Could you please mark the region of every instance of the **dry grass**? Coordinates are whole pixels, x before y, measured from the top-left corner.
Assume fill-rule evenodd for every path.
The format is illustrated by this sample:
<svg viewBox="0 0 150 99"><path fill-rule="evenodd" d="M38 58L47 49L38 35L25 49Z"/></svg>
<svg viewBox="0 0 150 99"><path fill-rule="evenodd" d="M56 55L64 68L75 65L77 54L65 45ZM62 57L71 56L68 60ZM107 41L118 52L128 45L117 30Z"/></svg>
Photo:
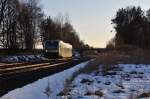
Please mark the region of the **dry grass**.
<svg viewBox="0 0 150 99"><path fill-rule="evenodd" d="M146 93L143 93L138 96L138 98L146 98L150 97L150 92Z"/></svg>
<svg viewBox="0 0 150 99"><path fill-rule="evenodd" d="M108 74L108 71L114 69L118 69L118 67L116 67L116 64L150 64L150 54L149 56L150 52L149 51L138 48L134 49L130 49L122 50L115 50L111 51L98 54L96 58L92 61L89 62L86 67L81 69L73 74L72 79L73 80L78 74L83 73L90 73L94 71L98 71L101 64L101 67L103 74Z"/></svg>
<svg viewBox="0 0 150 99"><path fill-rule="evenodd" d="M72 74L72 78L71 76L70 81L73 81L75 77L76 78L79 74L84 73L90 73L94 70L97 70L98 68L99 63L98 63L94 60L90 61L87 65L88 66L84 66L86 67L80 69Z"/></svg>
<svg viewBox="0 0 150 99"><path fill-rule="evenodd" d="M48 83L45 89L44 93L47 97L49 99L50 95L51 97L52 92L50 86L49 80L48 79Z"/></svg>
<svg viewBox="0 0 150 99"><path fill-rule="evenodd" d="M120 56L115 53L117 52L113 53L115 52L111 53L113 52L109 53L104 53L100 55L98 55L98 57L88 63L87 66L86 66L83 68L82 68L78 71L74 73L73 74L70 80L73 81L75 77L77 77L79 74L84 73L88 74L94 71L98 71L99 72L98 70L101 68L99 68L101 64L102 69L102 72L105 74L109 72L106 72L115 68L113 64L114 64L118 61L119 57Z"/></svg>
<svg viewBox="0 0 150 99"><path fill-rule="evenodd" d="M93 83L93 81L88 79L83 78L80 83Z"/></svg>
<svg viewBox="0 0 150 99"><path fill-rule="evenodd" d="M125 93L125 91L123 90L116 90L112 93Z"/></svg>
<svg viewBox="0 0 150 99"><path fill-rule="evenodd" d="M101 64L106 64L110 65L111 63L111 65L120 63L135 64L150 64L150 51L138 48L134 49L130 49L120 50L115 50L107 52L104 53L99 55L98 57L98 61L99 60Z"/></svg>
<svg viewBox="0 0 150 99"><path fill-rule="evenodd" d="M137 49L135 50L130 51L123 53L129 56L129 59L127 59L123 62L127 63L138 64L150 64L150 60L149 62L150 58L150 55L149 57L150 52L146 50L141 49Z"/></svg>
<svg viewBox="0 0 150 99"><path fill-rule="evenodd" d="M111 51L98 54L97 55L97 56L94 61L89 62L87 66L84 68L75 73L74 74L73 78L77 76L78 74L83 73L91 73L91 72L99 69L99 65L101 65L102 69L102 71L104 74L108 74L108 71L114 69L118 68L114 66L117 64L150 64L150 54L149 56L150 52L150 51L145 50L135 47L131 48L127 48L123 50L113 50Z"/></svg>
<svg viewBox="0 0 150 99"><path fill-rule="evenodd" d="M103 92L99 91L91 92L88 91L85 95L88 96L95 95L101 97L103 96Z"/></svg>
<svg viewBox="0 0 150 99"><path fill-rule="evenodd" d="M71 94L69 94L70 90L70 86L69 85L71 84L71 80L70 79L66 79L64 86L64 89L57 95L60 96L64 96L69 97L67 96Z"/></svg>

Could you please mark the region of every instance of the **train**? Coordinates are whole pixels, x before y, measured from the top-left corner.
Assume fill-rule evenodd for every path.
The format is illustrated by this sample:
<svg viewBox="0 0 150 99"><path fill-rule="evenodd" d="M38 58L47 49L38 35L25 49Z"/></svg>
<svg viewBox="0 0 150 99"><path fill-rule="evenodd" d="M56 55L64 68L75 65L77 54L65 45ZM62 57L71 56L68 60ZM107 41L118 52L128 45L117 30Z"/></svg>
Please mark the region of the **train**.
<svg viewBox="0 0 150 99"><path fill-rule="evenodd" d="M71 58L73 55L73 48L71 44L63 42L64 41L58 40L49 40L51 41L46 41L44 45L44 56L48 58L62 58L60 59L65 58Z"/></svg>

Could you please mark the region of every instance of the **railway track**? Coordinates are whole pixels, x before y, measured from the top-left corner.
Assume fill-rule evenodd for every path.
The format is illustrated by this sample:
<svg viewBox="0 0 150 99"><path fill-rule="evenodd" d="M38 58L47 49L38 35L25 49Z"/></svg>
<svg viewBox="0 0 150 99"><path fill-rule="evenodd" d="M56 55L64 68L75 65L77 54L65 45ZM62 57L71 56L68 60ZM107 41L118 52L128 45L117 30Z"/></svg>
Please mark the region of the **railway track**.
<svg viewBox="0 0 150 99"><path fill-rule="evenodd" d="M0 65L0 78L5 78L7 76L13 75L19 73L23 73L31 71L34 71L40 69L48 68L54 66L52 67L64 64L71 61L70 59L68 60L51 60L41 63L19 63L5 64Z"/></svg>
<svg viewBox="0 0 150 99"><path fill-rule="evenodd" d="M5 64L0 64L0 96L1 96L12 90L16 88L19 88L23 86L33 82L37 80L51 75L55 73L60 72L68 68L75 66L77 64L81 63L81 62L89 60L89 58L85 59L73 60L72 59L66 60L53 60L47 61L40 63L23 63Z"/></svg>

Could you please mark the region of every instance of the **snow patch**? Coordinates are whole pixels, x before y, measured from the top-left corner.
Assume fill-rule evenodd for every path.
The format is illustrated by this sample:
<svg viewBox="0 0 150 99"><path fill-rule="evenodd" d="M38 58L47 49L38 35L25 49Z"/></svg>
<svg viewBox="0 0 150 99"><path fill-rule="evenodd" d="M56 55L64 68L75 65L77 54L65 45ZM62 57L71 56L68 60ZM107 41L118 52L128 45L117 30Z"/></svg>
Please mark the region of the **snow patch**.
<svg viewBox="0 0 150 99"><path fill-rule="evenodd" d="M17 56L9 56L3 57L1 58L1 62L24 62L33 61L46 60L46 58L45 58L41 55L19 55Z"/></svg>
<svg viewBox="0 0 150 99"><path fill-rule="evenodd" d="M117 71L113 70L118 73L114 74L116 75L108 75L104 76L99 73L94 75L94 72L90 74L81 74L76 77L72 83L71 86L75 86L70 88L71 90L69 93L71 98L76 99L80 99L77 97L82 97L82 99L134 99L138 96L143 93L150 93L150 65L146 65L140 64L141 65L129 64L119 64L117 67L122 69ZM102 96L98 94L97 93L97 92L101 92L102 94ZM146 98L141 98L144 99L150 99L150 97Z"/></svg>

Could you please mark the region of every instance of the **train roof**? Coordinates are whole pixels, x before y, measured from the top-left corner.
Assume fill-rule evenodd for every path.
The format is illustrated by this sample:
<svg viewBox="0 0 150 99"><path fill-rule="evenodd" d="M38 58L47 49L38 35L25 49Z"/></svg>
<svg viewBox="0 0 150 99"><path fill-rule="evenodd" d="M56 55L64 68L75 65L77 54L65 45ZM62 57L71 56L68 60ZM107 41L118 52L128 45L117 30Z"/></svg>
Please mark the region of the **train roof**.
<svg viewBox="0 0 150 99"><path fill-rule="evenodd" d="M72 47L72 45L68 43L66 43L62 41L60 41L60 43L67 47L70 47L68 48Z"/></svg>
<svg viewBox="0 0 150 99"><path fill-rule="evenodd" d="M50 42L55 41L60 43L67 47L70 47L68 48L72 47L72 45L68 43L63 42L65 41L59 40L50 40L45 42Z"/></svg>

